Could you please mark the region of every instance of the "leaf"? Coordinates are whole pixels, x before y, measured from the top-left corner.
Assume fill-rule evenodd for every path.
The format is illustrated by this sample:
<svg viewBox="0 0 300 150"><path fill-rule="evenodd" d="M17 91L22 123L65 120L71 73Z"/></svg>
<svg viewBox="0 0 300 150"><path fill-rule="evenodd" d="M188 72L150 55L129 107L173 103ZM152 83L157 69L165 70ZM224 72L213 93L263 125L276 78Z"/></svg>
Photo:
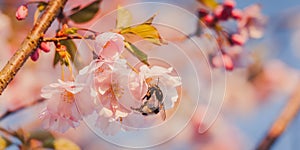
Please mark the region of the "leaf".
<svg viewBox="0 0 300 150"><path fill-rule="evenodd" d="M132 16L130 12L126 9L120 6L118 6L117 15L116 27L117 29L121 29L127 27L131 24L132 18Z"/></svg>
<svg viewBox="0 0 300 150"><path fill-rule="evenodd" d="M77 50L77 47L73 40L63 40L59 42L61 43L61 44L66 46L67 48L67 52L70 54L71 58L71 62L73 62L74 66L78 69L82 68L81 58Z"/></svg>
<svg viewBox="0 0 300 150"><path fill-rule="evenodd" d="M85 7L81 9L69 16L69 18L75 22L76 23L84 23L90 21L96 14L99 10L99 4L100 4L102 0L95 0L95 1ZM78 9L77 7L76 9Z"/></svg>
<svg viewBox="0 0 300 150"><path fill-rule="evenodd" d="M136 47L136 46L129 42L126 42L125 40L125 46L127 50L131 53L143 63L149 66L148 60L148 56L142 51Z"/></svg>
<svg viewBox="0 0 300 150"><path fill-rule="evenodd" d="M139 25L129 27L122 29L120 33L123 34L134 34L141 37L142 38L151 42L155 44L160 45L165 44L165 43L161 37L158 31L152 24L152 22L153 20L156 15L153 15L153 16L143 23Z"/></svg>
<svg viewBox="0 0 300 150"><path fill-rule="evenodd" d="M53 62L53 67L55 67L60 60L61 62L61 59L57 51L55 51L55 54Z"/></svg>
<svg viewBox="0 0 300 150"><path fill-rule="evenodd" d="M39 2L37 6L37 7L40 12L44 11L46 7L48 4L49 3L43 2Z"/></svg>
<svg viewBox="0 0 300 150"><path fill-rule="evenodd" d="M199 2L213 10L218 6L218 2L217 2L214 0L198 0Z"/></svg>
<svg viewBox="0 0 300 150"><path fill-rule="evenodd" d="M157 29L153 26L149 24L142 24L135 26L126 28L120 31L122 32L119 33L124 34L134 34L141 37L142 38L151 42L155 44L160 45L164 44L164 42L161 37Z"/></svg>
<svg viewBox="0 0 300 150"><path fill-rule="evenodd" d="M153 21L156 16L156 14L154 14L154 15L144 22L144 24L152 24Z"/></svg>

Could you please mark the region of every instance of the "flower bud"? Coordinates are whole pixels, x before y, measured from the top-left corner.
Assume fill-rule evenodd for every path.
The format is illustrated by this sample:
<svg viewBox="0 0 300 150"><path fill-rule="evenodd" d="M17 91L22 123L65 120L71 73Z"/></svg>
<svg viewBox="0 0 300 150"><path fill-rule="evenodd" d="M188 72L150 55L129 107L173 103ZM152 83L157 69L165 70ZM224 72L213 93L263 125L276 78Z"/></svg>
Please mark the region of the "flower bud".
<svg viewBox="0 0 300 150"><path fill-rule="evenodd" d="M43 51L47 53L50 52L50 47L49 42L42 42L41 41L40 46L39 48Z"/></svg>
<svg viewBox="0 0 300 150"><path fill-rule="evenodd" d="M240 46L244 45L247 40L247 38L239 34L235 34L231 35L231 40L233 44L240 45Z"/></svg>
<svg viewBox="0 0 300 150"><path fill-rule="evenodd" d="M215 20L214 16L210 14L206 15L204 18L204 22L207 24L205 25L212 26L214 24Z"/></svg>
<svg viewBox="0 0 300 150"><path fill-rule="evenodd" d="M231 58L231 57L226 54L222 54L222 56L218 55L213 57L211 61L212 65L217 68L224 66L226 70L230 71L233 70L234 66L233 62Z"/></svg>
<svg viewBox="0 0 300 150"><path fill-rule="evenodd" d="M231 13L232 18L237 19L235 20L240 20L242 18L243 12L239 9L233 9Z"/></svg>
<svg viewBox="0 0 300 150"><path fill-rule="evenodd" d="M206 17L204 16L208 15L208 10L201 8L198 10L198 17L201 18Z"/></svg>
<svg viewBox="0 0 300 150"><path fill-rule="evenodd" d="M234 8L236 4L234 0L224 0L223 5L223 6L227 8L232 9Z"/></svg>
<svg viewBox="0 0 300 150"><path fill-rule="evenodd" d="M26 5L22 5L17 9L16 14L16 19L21 20L25 19L27 17L28 13L28 9Z"/></svg>
<svg viewBox="0 0 300 150"><path fill-rule="evenodd" d="M32 61L37 61L39 57L39 50L41 49L37 48L31 55L30 58L31 56Z"/></svg>

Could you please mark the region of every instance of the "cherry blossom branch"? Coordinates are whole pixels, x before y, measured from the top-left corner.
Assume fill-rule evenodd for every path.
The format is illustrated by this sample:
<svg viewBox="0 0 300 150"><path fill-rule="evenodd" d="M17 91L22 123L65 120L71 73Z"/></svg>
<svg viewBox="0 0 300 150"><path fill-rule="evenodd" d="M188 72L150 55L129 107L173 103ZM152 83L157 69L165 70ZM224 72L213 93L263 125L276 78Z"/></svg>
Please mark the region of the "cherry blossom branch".
<svg viewBox="0 0 300 150"><path fill-rule="evenodd" d="M73 36L69 35L71 36L58 37L48 38L43 38L42 41L45 42L55 42L63 40L74 39L88 39L95 40L95 36L94 35L84 36L79 36L77 35Z"/></svg>
<svg viewBox="0 0 300 150"><path fill-rule="evenodd" d="M267 134L263 139L259 145L258 144L257 150L269 150L271 147L279 137L285 130L291 121L295 118L298 113L300 109L300 84L296 89L286 105L283 109L281 113L277 119L273 124Z"/></svg>
<svg viewBox="0 0 300 150"><path fill-rule="evenodd" d="M36 105L44 102L46 99L42 98L41 98L37 100L32 102L32 103L22 106L14 110L9 110L4 113L0 118L0 122L6 118L10 116L23 110Z"/></svg>
<svg viewBox="0 0 300 150"><path fill-rule="evenodd" d="M51 24L57 16L62 10L67 0L50 0L49 3L46 8L45 11L40 18L38 22L36 22L34 26L25 39L22 43L20 47L14 54L7 63L1 71L0 74L0 96L2 93L10 82L11 82L18 71L21 68L28 58L38 45L40 41L44 34L50 26Z"/></svg>

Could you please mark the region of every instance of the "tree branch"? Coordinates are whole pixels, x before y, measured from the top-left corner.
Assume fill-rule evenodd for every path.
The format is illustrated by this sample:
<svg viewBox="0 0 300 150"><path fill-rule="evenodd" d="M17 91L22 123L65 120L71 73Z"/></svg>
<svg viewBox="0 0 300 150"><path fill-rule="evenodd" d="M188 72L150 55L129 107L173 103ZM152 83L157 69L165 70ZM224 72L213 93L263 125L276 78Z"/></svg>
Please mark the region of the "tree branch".
<svg viewBox="0 0 300 150"><path fill-rule="evenodd" d="M72 35L74 36L69 35L71 36L58 37L50 38L43 38L42 41L45 42L57 42L62 40L75 39L86 39L95 40L95 36L94 35L84 36Z"/></svg>
<svg viewBox="0 0 300 150"><path fill-rule="evenodd" d="M19 112L20 111L21 111L30 107L41 103L45 101L47 99L41 98L37 100L32 102L32 103L22 106L14 110L10 110L5 112L1 117L0 115L0 122L6 118L14 114Z"/></svg>
<svg viewBox="0 0 300 150"><path fill-rule="evenodd" d="M258 146L257 149L258 150L269 150L271 147L279 137L285 130L291 121L295 118L298 113L300 109L300 85L298 85L298 86L291 97L286 105L277 119L273 124L267 134Z"/></svg>
<svg viewBox="0 0 300 150"><path fill-rule="evenodd" d="M45 11L40 18L38 22L36 22L34 26L25 39L22 43L20 47L11 58L0 72L0 96L4 90L14 77L18 71L23 65L34 50L35 50L39 43L41 38L50 26L56 17L62 10L67 0L50 0L50 1Z"/></svg>

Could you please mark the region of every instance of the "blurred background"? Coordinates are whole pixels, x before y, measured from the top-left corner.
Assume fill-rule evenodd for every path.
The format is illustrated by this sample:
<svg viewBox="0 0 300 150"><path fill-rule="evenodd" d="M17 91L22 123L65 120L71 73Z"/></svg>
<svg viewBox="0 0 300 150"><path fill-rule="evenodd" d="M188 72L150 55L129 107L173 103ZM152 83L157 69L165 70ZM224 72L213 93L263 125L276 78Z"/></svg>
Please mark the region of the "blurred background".
<svg viewBox="0 0 300 150"><path fill-rule="evenodd" d="M252 60L250 65L226 73L226 85L221 81L221 86L225 86L226 91L222 108L214 124L203 134L198 134L198 128L201 123L199 116L203 115L206 102L201 102L196 112L185 128L169 141L148 149L188 149L211 150L222 149L227 150L254 149L267 132L272 123L277 117L293 92L299 80L300 59L300 0L236 0L238 8L242 8L258 2L262 7L262 13L268 18L263 38L256 40L251 40L245 45L244 49ZM19 107L30 103L40 98L40 89L47 84L57 81L60 75L60 67L53 68L52 63L54 52L53 50L49 53L43 53L37 62L28 60L25 65L19 72L0 98L0 108L1 114L8 110L13 110ZM32 26L34 7L29 8L29 17L23 21L16 21L15 14L17 7L27 1L15 0L0 0L0 67L2 68L17 49ZM111 29L115 18L109 18L118 5L124 6L141 2L156 2L172 4L184 9L192 14L196 14L199 5L196 0L104 0L101 4L101 11L94 20L88 23L77 25L83 27L97 29L104 31ZM128 149L110 143L104 140L91 131L86 124L82 123L79 128L69 130L65 133L54 133L58 137L65 137L75 142L83 149L89 150L104 149ZM25 110L1 120L0 125L5 128L12 129L22 128L28 130L42 129L41 122L38 118L38 112L43 108L43 104ZM300 117L297 116L271 149L278 150L284 149L291 150L299 148L300 133L299 129ZM164 10L160 10L157 22L171 22L186 35L196 30L196 24L193 24L194 18L186 18ZM155 12L152 7L135 10L132 18L136 17L136 23L146 19ZM205 88L207 67L203 61L204 69L199 82L204 89L200 96L205 98ZM66 11L79 4L85 4L91 1L69 0ZM161 35L172 42L172 34L161 26ZM182 42L176 46L183 48L194 48L187 42ZM50 36L55 33L55 22L45 35ZM150 140L156 136L152 135L148 136L139 140ZM218 71L218 76L224 75L224 71ZM137 43L141 46L150 47L146 44ZM134 138L133 134L123 138ZM99 18L107 18L111 21L102 20ZM200 43L199 39L195 39L196 43ZM185 105L182 99L180 105ZM187 112L189 107L183 107Z"/></svg>

